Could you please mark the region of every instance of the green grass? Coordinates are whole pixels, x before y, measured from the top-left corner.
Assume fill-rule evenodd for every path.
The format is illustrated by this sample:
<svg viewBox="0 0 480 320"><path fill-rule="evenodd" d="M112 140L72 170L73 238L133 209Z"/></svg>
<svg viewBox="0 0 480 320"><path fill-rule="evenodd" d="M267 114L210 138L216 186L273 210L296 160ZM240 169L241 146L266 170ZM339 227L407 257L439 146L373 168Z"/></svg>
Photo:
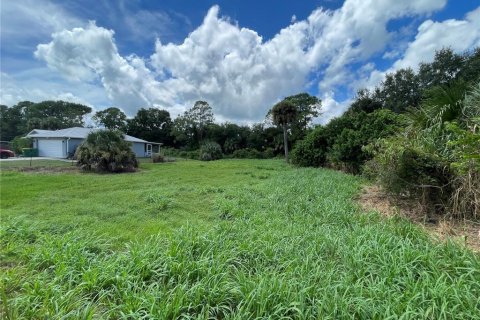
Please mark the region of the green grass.
<svg viewBox="0 0 480 320"><path fill-rule="evenodd" d="M1 194L3 218L36 222L37 228L66 230L76 228L84 228L92 232L118 238L122 241L162 233L169 233L179 227L191 223L200 229L209 228L218 217L212 209L215 194L227 186L233 187L259 183L262 177L256 177L269 170L251 169L251 162L239 161L208 163L193 161L184 161L177 163L152 164L142 163L140 171L132 174L118 174L114 175L86 173L25 173L13 171L4 172L1 179L2 185ZM281 162L269 163L268 168L281 169Z"/></svg>
<svg viewBox="0 0 480 320"><path fill-rule="evenodd" d="M27 160L14 160L0 161L0 169L5 170L25 168L33 167L34 168L42 167L46 168L67 167L71 167L73 163L69 161L57 160L35 159L34 157L30 162L30 158Z"/></svg>
<svg viewBox="0 0 480 320"><path fill-rule="evenodd" d="M70 167L75 166L74 162L66 160L44 159L38 159L34 157L32 158L26 158L26 159L11 161L13 160L0 161L0 169L5 170L19 169L28 168L49 168ZM150 163L152 162L151 158L138 158L140 163Z"/></svg>
<svg viewBox="0 0 480 320"><path fill-rule="evenodd" d="M382 219L379 214L362 212L352 199L358 193L361 183L359 179L333 171L314 169L295 169L273 160L231 160L206 163L189 161L161 164L142 164L142 171L133 174L103 175L72 173L53 174L6 171L1 174L1 197L2 221L1 242L3 312L6 317L32 319L48 318L61 319L170 319L185 318L246 319L263 318L282 319L475 319L480 313L480 257L454 243L437 243L416 226L400 218Z"/></svg>

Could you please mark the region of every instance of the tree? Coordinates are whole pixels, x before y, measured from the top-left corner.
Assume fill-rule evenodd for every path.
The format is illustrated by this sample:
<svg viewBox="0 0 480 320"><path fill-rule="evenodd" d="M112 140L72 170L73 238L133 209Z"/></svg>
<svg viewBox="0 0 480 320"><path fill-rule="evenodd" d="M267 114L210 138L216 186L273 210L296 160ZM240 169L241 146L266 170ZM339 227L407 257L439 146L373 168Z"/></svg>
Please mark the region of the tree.
<svg viewBox="0 0 480 320"><path fill-rule="evenodd" d="M312 96L307 93L302 93L284 98L284 101L288 101L294 105L297 109L297 116L294 120L290 125L291 135L291 141L296 141L304 138L311 124L312 120L320 115L321 105L321 100L314 96ZM266 116L268 122L273 121L272 116L272 110L269 110Z"/></svg>
<svg viewBox="0 0 480 320"><path fill-rule="evenodd" d="M422 89L426 89L430 87L442 85L446 85L457 79L461 70L464 68L464 62L466 57L456 53L450 48L444 48L436 52L434 59L431 63L421 63L419 67L418 78L419 76L419 83Z"/></svg>
<svg viewBox="0 0 480 320"><path fill-rule="evenodd" d="M480 47L477 47L470 53L465 54L463 68L459 72L459 77L471 85L477 84L480 80Z"/></svg>
<svg viewBox="0 0 480 320"><path fill-rule="evenodd" d="M125 131L127 124L127 116L123 111L115 107L111 107L104 110L98 111L95 114L92 118L99 126L103 126L108 129L112 130L116 130Z"/></svg>
<svg viewBox="0 0 480 320"><path fill-rule="evenodd" d="M362 89L358 91L356 96L353 102L347 112L352 113L364 112L369 113L374 112L374 111L383 107L381 102L376 99L373 94L367 89Z"/></svg>
<svg viewBox="0 0 480 320"><path fill-rule="evenodd" d="M84 116L93 110L89 107L81 104L63 101L52 101L43 101L39 103L25 103L21 106L22 110L21 111L26 121L26 127L27 131L34 129L41 129L54 130L77 126L82 127L84 126Z"/></svg>
<svg viewBox="0 0 480 320"><path fill-rule="evenodd" d="M9 108L3 104L0 108L0 134L1 140L6 141L11 141L16 137L28 133L26 124L27 122L24 115L26 108L34 104L33 102L27 101L23 101Z"/></svg>
<svg viewBox="0 0 480 320"><path fill-rule="evenodd" d="M210 141L214 141L221 145L223 150L226 154L230 154L237 150L242 149L247 147L247 140L251 132L250 128L246 126L240 126L236 124L226 122L222 124L211 124L206 127L205 139Z"/></svg>
<svg viewBox="0 0 480 320"><path fill-rule="evenodd" d="M172 122L168 111L155 108L150 108L148 109L142 108L137 112L136 116L128 121L127 133L148 141L159 142L168 145L172 144L171 130Z"/></svg>
<svg viewBox="0 0 480 320"><path fill-rule="evenodd" d="M419 86L420 84L419 79L415 73L411 68L397 70L396 72L387 74L384 80L379 87L376 88L373 98L381 103L384 107L397 113L401 113L405 111L410 107L414 107L415 108L419 106L421 100L422 92Z"/></svg>
<svg viewBox="0 0 480 320"><path fill-rule="evenodd" d="M320 115L321 105L321 100L314 96L312 96L307 93L302 93L287 97L284 100L291 102L297 109L297 116L294 122L292 122L291 127L293 139L295 141L303 138L306 134L307 130L310 125L312 120Z"/></svg>
<svg viewBox="0 0 480 320"><path fill-rule="evenodd" d="M195 149L199 147L201 142L206 136L206 131L208 126L214 123L214 119L213 110L207 102L203 101L196 101L193 107L185 112L184 114L176 118L174 122L172 133L175 137L175 141L180 144L186 144L190 149Z"/></svg>
<svg viewBox="0 0 480 320"><path fill-rule="evenodd" d="M130 143L124 140L124 136L120 131L104 130L99 130L90 133L81 145L79 145L75 154L77 161L77 165L83 170L89 171L92 170L99 172L128 172L135 171L138 166L138 162L134 153L131 149Z"/></svg>
<svg viewBox="0 0 480 320"><path fill-rule="evenodd" d="M292 123L297 118L298 112L297 108L291 102L287 100L283 100L275 105L272 109L271 112L274 124L281 126L283 130L285 158L286 162L288 162L288 139L287 135L288 125Z"/></svg>
<svg viewBox="0 0 480 320"><path fill-rule="evenodd" d="M21 115L18 110L13 108L9 108L5 105L0 105L0 140L5 141L10 141L15 137L20 134L19 129L19 125L22 121Z"/></svg>

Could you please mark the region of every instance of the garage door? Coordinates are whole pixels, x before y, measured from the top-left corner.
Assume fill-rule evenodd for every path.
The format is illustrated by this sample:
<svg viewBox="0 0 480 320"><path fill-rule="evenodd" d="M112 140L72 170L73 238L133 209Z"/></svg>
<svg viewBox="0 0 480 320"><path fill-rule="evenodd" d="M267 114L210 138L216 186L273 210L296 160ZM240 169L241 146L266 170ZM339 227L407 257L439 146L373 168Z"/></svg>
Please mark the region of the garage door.
<svg viewBox="0 0 480 320"><path fill-rule="evenodd" d="M64 154L64 144L63 140L47 139L39 139L38 142L38 148L39 156L46 157L52 157L61 158L65 157Z"/></svg>

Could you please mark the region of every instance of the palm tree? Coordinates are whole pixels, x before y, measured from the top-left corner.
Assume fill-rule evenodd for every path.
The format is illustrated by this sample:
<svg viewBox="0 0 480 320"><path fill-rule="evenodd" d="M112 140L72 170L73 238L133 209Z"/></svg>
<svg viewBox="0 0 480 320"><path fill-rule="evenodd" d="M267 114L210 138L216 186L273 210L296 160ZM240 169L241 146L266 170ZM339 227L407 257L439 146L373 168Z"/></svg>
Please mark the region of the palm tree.
<svg viewBox="0 0 480 320"><path fill-rule="evenodd" d="M77 165L82 169L87 171L94 170L98 172L128 172L135 171L138 166L138 162L135 155L131 149L130 143L124 140L124 136L120 131L106 130L98 130L89 133L86 139L78 147L75 154L77 161Z"/></svg>
<svg viewBox="0 0 480 320"><path fill-rule="evenodd" d="M283 100L275 105L272 109L271 112L273 119L273 123L277 125L282 126L283 130L284 140L285 159L288 164L288 142L287 135L288 125L293 122L296 118L298 112L296 107L290 102L286 100Z"/></svg>

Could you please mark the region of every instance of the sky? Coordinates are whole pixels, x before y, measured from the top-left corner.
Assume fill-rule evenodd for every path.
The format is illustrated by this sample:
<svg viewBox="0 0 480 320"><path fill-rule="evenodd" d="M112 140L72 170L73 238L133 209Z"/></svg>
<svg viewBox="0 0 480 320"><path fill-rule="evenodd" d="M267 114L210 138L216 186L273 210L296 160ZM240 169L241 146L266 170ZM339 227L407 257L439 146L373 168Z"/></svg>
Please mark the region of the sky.
<svg viewBox="0 0 480 320"><path fill-rule="evenodd" d="M11 106L20 101L64 100L86 104L98 111L113 106L121 108L128 116L134 116L140 107L154 107L168 110L173 118L191 107L198 100L205 100L212 106L217 120L248 124L262 121L270 107L287 96L307 91L322 100L322 116L315 122L324 123L346 110L359 88L372 88L381 82L386 73L408 67L416 68L420 62L431 62L436 50L449 46L459 54L480 45L480 0L305 0L301 1L279 0L261 0L189 1L175 0L153 1L131 0L118 1L98 0L1 0L0 5L1 17L0 70L0 103Z"/></svg>

